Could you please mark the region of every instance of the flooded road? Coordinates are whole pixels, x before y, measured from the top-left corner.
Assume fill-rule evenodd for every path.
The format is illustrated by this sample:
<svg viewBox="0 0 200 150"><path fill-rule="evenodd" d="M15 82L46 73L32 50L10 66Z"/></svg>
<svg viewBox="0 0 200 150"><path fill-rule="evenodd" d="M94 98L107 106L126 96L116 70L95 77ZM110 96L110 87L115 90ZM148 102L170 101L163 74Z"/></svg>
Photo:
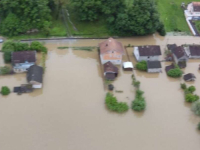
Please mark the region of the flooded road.
<svg viewBox="0 0 200 150"><path fill-rule="evenodd" d="M46 71L44 77L44 86L42 90L37 90L30 94L24 94L20 96L13 93L6 97L0 96L0 149L3 150L120 150L124 149L129 150L135 149L142 150L200 150L200 132L195 129L200 119L193 114L190 109L190 104L184 102L184 95L180 88L180 84L184 80L168 78L163 67L171 63L162 62L163 73L157 74L150 74L134 70L137 80L141 81L141 88L145 93L147 108L144 113L138 113L134 112L130 109L127 113L121 114L112 113L105 108L104 101L106 91L104 87L97 51L90 52L78 50L66 49L60 50L56 47L63 46L97 46L102 40L64 40L62 41L46 41L46 45L49 50L46 63ZM200 39L195 37L161 37L155 35L153 36L118 39L124 46L129 44L134 45L150 45L157 44L161 45L163 52L167 44L171 44L175 43L178 45L195 43L200 45ZM118 93L114 92L119 101L126 101L129 105L134 98L135 91L131 84L131 72L123 72L120 66L119 76L113 83L118 91L122 89L123 93ZM0 86L6 85L12 88L17 85L26 83L26 74L18 74L16 75L0 77ZM200 60L190 60L184 73L194 73L197 78L196 82L187 85L195 85L197 90L196 94L200 95L200 72L197 70ZM135 64L135 60L132 54L132 48L127 49L131 61ZM127 57L125 55L122 60L127 61ZM2 60L0 60L0 66L4 65ZM164 52L162 57L164 59Z"/></svg>

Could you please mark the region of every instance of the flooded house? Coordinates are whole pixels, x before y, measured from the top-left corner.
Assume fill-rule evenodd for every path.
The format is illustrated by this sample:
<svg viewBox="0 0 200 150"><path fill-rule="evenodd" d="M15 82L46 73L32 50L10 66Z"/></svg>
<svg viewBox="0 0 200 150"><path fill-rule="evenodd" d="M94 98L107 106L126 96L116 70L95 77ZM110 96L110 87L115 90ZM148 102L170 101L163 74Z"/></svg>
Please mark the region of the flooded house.
<svg viewBox="0 0 200 150"><path fill-rule="evenodd" d="M126 71L133 71L133 67L134 69L133 64L132 62L124 62L123 65L123 70Z"/></svg>
<svg viewBox="0 0 200 150"><path fill-rule="evenodd" d="M122 43L119 42L112 38L111 38L107 39L107 40L100 43L99 42L100 55L101 63L104 64L110 61L111 62L116 65L120 65L122 62L122 55L124 55L124 51L125 51L123 46Z"/></svg>
<svg viewBox="0 0 200 150"><path fill-rule="evenodd" d="M142 46L134 47L133 54L135 57L137 61L159 61L159 56L161 55L161 51L160 46L156 45L152 45L148 46Z"/></svg>
<svg viewBox="0 0 200 150"><path fill-rule="evenodd" d="M150 73L157 73L162 72L162 68L161 63L160 61L147 61L147 72Z"/></svg>
<svg viewBox="0 0 200 150"><path fill-rule="evenodd" d="M118 75L118 68L112 64L113 63L109 61L103 65L104 69L104 73L105 79L110 80L114 80Z"/></svg>
<svg viewBox="0 0 200 150"><path fill-rule="evenodd" d="M183 77L184 80L187 81L195 81L196 79L195 75L191 73L187 73L189 74L185 74Z"/></svg>
<svg viewBox="0 0 200 150"><path fill-rule="evenodd" d="M190 46L185 46L184 48L187 55L189 59L199 59L200 57L200 45L188 45Z"/></svg>
<svg viewBox="0 0 200 150"><path fill-rule="evenodd" d="M183 47L182 46L178 46L173 49L172 50L174 60L176 64L180 64L185 63L188 61L188 57Z"/></svg>
<svg viewBox="0 0 200 150"><path fill-rule="evenodd" d="M173 62L171 65L165 67L165 69L166 73L172 69L175 69L175 66Z"/></svg>
<svg viewBox="0 0 200 150"><path fill-rule="evenodd" d="M37 88L35 89L39 88L42 88L43 78L43 68L39 66L35 65L32 65L28 70L27 75L27 79L28 83L32 85L32 88Z"/></svg>
<svg viewBox="0 0 200 150"><path fill-rule="evenodd" d="M11 58L12 59L13 71L16 73L26 72L31 66L35 64L36 60L36 51L23 51L21 52L13 52Z"/></svg>

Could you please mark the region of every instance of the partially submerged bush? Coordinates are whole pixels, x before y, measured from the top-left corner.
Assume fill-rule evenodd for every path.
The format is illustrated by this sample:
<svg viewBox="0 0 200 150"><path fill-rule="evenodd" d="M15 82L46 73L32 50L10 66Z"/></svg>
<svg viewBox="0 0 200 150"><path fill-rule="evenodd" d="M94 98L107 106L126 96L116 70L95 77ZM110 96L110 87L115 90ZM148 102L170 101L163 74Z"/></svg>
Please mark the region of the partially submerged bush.
<svg viewBox="0 0 200 150"><path fill-rule="evenodd" d="M139 88L140 86L140 81L137 81L134 75L132 75L132 84L134 87Z"/></svg>
<svg viewBox="0 0 200 150"><path fill-rule="evenodd" d="M195 102L192 104L192 111L198 116L200 116L200 101L199 100Z"/></svg>
<svg viewBox="0 0 200 150"><path fill-rule="evenodd" d="M147 71L147 62L145 61L140 61L142 62L138 62L136 65L136 68L139 70L143 71Z"/></svg>
<svg viewBox="0 0 200 150"><path fill-rule="evenodd" d="M137 90L136 93L136 97L134 101L132 103L132 109L136 111L143 111L146 107L146 103L144 98L143 95L144 92L140 90Z"/></svg>
<svg viewBox="0 0 200 150"><path fill-rule="evenodd" d="M11 71L11 69L7 66L3 66L5 67L0 67L0 75L5 75L10 73Z"/></svg>
<svg viewBox="0 0 200 150"><path fill-rule="evenodd" d="M181 83L181 88L184 90L188 89L187 88L187 86L184 82L182 85Z"/></svg>
<svg viewBox="0 0 200 150"><path fill-rule="evenodd" d="M199 98L199 96L195 95L194 95L191 93L187 94L186 93L185 98L186 102L194 102L198 100Z"/></svg>
<svg viewBox="0 0 200 150"><path fill-rule="evenodd" d="M188 89L189 92L194 93L192 92L196 91L196 88L194 86L190 86Z"/></svg>
<svg viewBox="0 0 200 150"><path fill-rule="evenodd" d="M105 101L106 105L109 110L114 111L120 113L126 112L129 108L127 104L128 103L122 102L118 102L116 98L117 97L114 97L111 93L107 93Z"/></svg>
<svg viewBox="0 0 200 150"><path fill-rule="evenodd" d="M180 68L177 67L177 68L169 70L167 73L168 76L176 78L181 77L183 73Z"/></svg>
<svg viewBox="0 0 200 150"><path fill-rule="evenodd" d="M10 94L10 90L7 86L3 86L1 89L1 94L4 95L9 95Z"/></svg>

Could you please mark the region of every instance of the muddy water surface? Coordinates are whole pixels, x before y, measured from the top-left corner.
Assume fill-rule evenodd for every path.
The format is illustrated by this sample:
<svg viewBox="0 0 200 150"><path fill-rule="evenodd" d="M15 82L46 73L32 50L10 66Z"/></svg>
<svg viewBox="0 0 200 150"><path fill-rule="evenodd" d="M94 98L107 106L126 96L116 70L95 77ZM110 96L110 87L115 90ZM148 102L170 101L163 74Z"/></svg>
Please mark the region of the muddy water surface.
<svg viewBox="0 0 200 150"><path fill-rule="evenodd" d="M105 150L118 150L125 149L129 150L133 149L144 150L200 150L200 133L195 129L200 119L193 114L190 109L190 105L184 102L184 96L179 86L183 79L172 79L167 77L163 67L171 63L162 62L163 73L157 74L149 74L142 72L134 71L135 76L141 83L141 89L145 91L145 95L147 103L147 110L143 113L136 113L131 110L124 114L116 114L107 110L104 104L105 91L97 51L90 52L74 50L70 49L58 50L57 46L95 46L103 40L65 40L45 42L49 50L46 63L47 68L44 77L44 86L42 90L37 90L30 94L24 94L20 96L13 93L6 97L0 96L0 149L5 150ZM189 37L167 37L165 38L155 35L153 36L123 39L118 39L125 45L140 45L161 44L163 52L167 43L177 43L178 45L188 43L196 43L200 44L199 38ZM123 93L119 93L113 92L120 101L124 101L130 104L134 97L135 91L131 84L131 72L124 72L120 69L119 77L113 83L118 91L122 89ZM18 75L0 77L0 85L7 85L11 88L22 83L26 83L25 74L16 74ZM184 72L187 73L193 72L198 79L193 83L189 85L195 85L197 89L197 94L200 95L200 73L197 69L200 60L191 60ZM134 58L132 55L132 48L127 49L131 61L135 64ZM124 56L122 60L127 61L128 57ZM4 65L2 60L0 60L0 66Z"/></svg>

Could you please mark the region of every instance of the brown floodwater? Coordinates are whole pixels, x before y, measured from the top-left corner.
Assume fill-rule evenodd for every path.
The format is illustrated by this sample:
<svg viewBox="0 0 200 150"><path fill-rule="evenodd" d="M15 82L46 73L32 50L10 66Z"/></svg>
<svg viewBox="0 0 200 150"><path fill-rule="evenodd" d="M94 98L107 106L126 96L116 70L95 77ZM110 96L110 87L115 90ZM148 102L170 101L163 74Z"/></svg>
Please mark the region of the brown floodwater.
<svg viewBox="0 0 200 150"><path fill-rule="evenodd" d="M200 150L200 133L196 128L200 119L193 114L190 109L190 104L185 103L183 93L180 89L180 83L184 81L181 79L172 79L167 77L164 68L171 63L166 62L162 62L163 73L157 74L152 74L136 71L133 72L138 80L141 81L141 88L145 93L147 108L143 113L137 113L130 110L123 114L118 114L108 111L104 104L104 100L106 92L102 77L101 66L99 63L98 54L96 50L92 52L68 49L59 50L57 47L62 46L95 46L103 40L64 40L60 41L45 41L49 51L46 62L46 71L44 77L44 87L40 90L36 90L30 94L23 94L19 96L13 93L6 97L0 96L0 150L120 150L125 149L130 150L134 149L143 150ZM200 39L196 37L174 37L170 36L165 38L157 35L152 36L117 39L125 45L148 45L157 44L161 45L163 52L167 44L174 43L178 45L195 43L200 45ZM124 72L120 69L119 77L113 83L117 90L124 91L121 93L113 92L119 101L127 102L130 105L135 95L135 91L131 84L131 78L132 72ZM0 76L0 86L6 85L12 88L21 84L26 83L26 74L15 74L17 75ZM193 73L198 77L196 81L187 85L195 85L197 89L196 93L200 96L200 72L197 70L200 60L190 60L184 73ZM135 60L132 54L132 48L127 49L130 60L135 64ZM2 59L2 55L0 52L0 66L4 65ZM126 62L129 58L125 55L122 60ZM163 53L162 59L165 57Z"/></svg>

